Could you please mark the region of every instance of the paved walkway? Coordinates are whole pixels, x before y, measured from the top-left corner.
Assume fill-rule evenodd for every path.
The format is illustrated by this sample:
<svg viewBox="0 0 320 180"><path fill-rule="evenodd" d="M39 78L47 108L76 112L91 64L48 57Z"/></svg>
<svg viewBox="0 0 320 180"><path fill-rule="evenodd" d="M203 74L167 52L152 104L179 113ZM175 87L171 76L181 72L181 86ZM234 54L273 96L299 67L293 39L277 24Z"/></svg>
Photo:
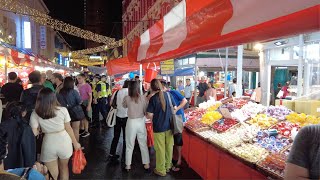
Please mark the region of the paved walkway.
<svg viewBox="0 0 320 180"><path fill-rule="evenodd" d="M85 147L84 153L85 152L88 163L86 168L81 175L71 175L71 179L159 179L200 179L200 176L191 169L184 163L180 172L173 172L169 173L166 177L158 177L152 173L145 173L141 160L141 157L138 145L136 146L133 154L132 163L132 169L129 173L122 170L121 162L109 162L107 159L110 149L111 143L113 136L113 128L105 130L106 129L94 129L89 137L81 140L81 144ZM151 150L151 168L153 169L155 166L155 154L153 150ZM117 151L117 154L121 154L120 151L122 148L122 137L121 135Z"/></svg>

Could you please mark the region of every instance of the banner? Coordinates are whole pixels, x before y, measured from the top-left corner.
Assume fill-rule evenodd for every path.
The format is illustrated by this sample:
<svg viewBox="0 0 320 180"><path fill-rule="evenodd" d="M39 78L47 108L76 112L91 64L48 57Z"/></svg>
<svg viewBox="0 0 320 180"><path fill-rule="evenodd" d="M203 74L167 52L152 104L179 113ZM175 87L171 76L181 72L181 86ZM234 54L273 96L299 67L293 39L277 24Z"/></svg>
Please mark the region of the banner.
<svg viewBox="0 0 320 180"><path fill-rule="evenodd" d="M42 49L46 49L47 45L46 47L46 26L40 26L40 48Z"/></svg>

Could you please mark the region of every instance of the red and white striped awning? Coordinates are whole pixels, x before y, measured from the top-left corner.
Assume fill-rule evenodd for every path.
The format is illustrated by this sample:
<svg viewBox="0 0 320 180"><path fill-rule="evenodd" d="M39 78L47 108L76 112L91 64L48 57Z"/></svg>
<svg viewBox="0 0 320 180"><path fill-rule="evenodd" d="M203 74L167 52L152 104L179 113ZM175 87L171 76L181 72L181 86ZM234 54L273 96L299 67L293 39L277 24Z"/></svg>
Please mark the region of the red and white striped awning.
<svg viewBox="0 0 320 180"><path fill-rule="evenodd" d="M7 47L1 46L0 47L0 54L6 56L7 60L8 60L15 64L19 66L20 65L34 65L42 63L43 64L51 66L55 64L51 62L40 58L39 57L35 57L18 51Z"/></svg>
<svg viewBox="0 0 320 180"><path fill-rule="evenodd" d="M159 61L179 57L196 52L219 48L232 46L252 42L270 40L286 36L316 31L320 29L320 0L219 0L183 0L159 21L141 35L133 44L128 56L131 62L144 62Z"/></svg>

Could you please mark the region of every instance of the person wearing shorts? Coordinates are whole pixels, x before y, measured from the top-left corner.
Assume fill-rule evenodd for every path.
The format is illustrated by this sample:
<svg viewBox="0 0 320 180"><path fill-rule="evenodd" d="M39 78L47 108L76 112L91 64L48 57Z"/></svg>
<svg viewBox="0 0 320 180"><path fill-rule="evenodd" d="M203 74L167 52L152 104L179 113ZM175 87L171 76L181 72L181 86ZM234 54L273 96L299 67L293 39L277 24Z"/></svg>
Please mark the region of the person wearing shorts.
<svg viewBox="0 0 320 180"><path fill-rule="evenodd" d="M45 135L43 140L40 158L41 161L45 163L52 175L54 179L69 179L69 172L68 165L69 159L72 155L73 151L73 146L75 150L81 149L81 146L76 139L72 128L70 124L71 119L69 115L68 110L64 107L59 106L55 93L51 89L47 88L43 88L39 93L37 100L35 109L31 115L30 121L30 125L32 129L35 136L39 135L39 126Z"/></svg>

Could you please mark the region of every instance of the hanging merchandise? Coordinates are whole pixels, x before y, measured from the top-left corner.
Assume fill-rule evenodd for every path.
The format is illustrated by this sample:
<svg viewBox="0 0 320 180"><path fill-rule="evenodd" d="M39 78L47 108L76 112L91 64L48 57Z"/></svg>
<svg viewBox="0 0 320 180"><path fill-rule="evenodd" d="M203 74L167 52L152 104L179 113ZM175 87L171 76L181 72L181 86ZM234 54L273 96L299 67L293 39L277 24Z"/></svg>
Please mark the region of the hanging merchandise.
<svg viewBox="0 0 320 180"><path fill-rule="evenodd" d="M154 68L149 68L150 63L149 63L145 72L145 79L144 77L145 82L149 82L150 83L151 81L157 77L158 71L157 73L157 68L155 63L152 64L154 64Z"/></svg>

